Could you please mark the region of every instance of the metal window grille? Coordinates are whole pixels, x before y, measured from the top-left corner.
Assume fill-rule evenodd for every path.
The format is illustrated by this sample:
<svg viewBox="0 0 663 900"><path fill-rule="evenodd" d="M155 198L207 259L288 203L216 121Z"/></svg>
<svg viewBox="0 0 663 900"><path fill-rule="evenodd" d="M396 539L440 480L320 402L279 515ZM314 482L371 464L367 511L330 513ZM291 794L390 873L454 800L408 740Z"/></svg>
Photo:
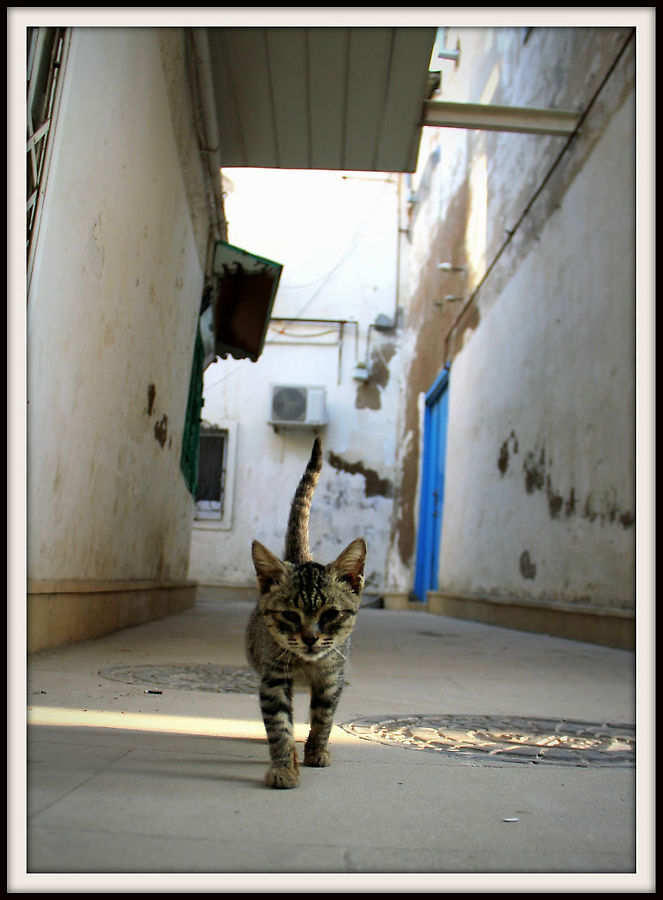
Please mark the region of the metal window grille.
<svg viewBox="0 0 663 900"><path fill-rule="evenodd" d="M196 519L222 519L224 512L224 499L228 452L228 433L224 430L208 430L202 427L200 434L198 465L198 475L195 499L196 503Z"/></svg>
<svg viewBox="0 0 663 900"><path fill-rule="evenodd" d="M26 117L27 133L27 234L26 249L29 254L38 219L39 203L45 180L47 150L54 120L60 75L65 55L67 28L28 28L27 33L27 113Z"/></svg>

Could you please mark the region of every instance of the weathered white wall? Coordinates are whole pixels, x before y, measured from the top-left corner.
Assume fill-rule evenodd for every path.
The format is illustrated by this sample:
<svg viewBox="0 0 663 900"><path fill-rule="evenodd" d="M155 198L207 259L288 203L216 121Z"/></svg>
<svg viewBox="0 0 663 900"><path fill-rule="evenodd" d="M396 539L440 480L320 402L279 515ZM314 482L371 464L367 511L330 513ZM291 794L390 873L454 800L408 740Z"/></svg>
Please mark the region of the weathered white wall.
<svg viewBox="0 0 663 900"><path fill-rule="evenodd" d="M605 606L631 606L634 600L634 289L635 267L632 224L634 179L633 96L615 116L536 241L468 343L453 361L448 436L448 456L440 571L441 588L452 593L527 596L554 602L579 602Z"/></svg>
<svg viewBox="0 0 663 900"><path fill-rule="evenodd" d="M367 593L382 590L392 507L398 389L398 332L371 331L369 357L374 375L366 385L352 379L355 365L366 360L369 326L380 313L393 318L396 302L397 180L351 173L231 171L225 173L235 187L226 199L230 242L285 265L272 315L355 320L359 326L345 325L340 360L337 327L316 324L284 325L288 338L271 329L259 362L220 360L206 370L203 418L211 423L236 425L237 444L232 521L229 530L208 522L194 524L189 577L205 584L254 585L255 577L249 550L254 537L281 554L290 501L310 455L314 431L275 430L267 424L271 383L326 386L329 423L321 432L326 463L313 502L310 525L312 554L322 562L329 562L356 536L368 540Z"/></svg>
<svg viewBox="0 0 663 900"><path fill-rule="evenodd" d="M556 164L566 138L448 129L425 129L417 172L412 179L411 251L402 352L403 373L399 437L398 497L388 564L390 590L408 593L415 579L420 453L423 445L421 400L445 363L450 363L450 401L439 588L448 594L521 597L544 602L631 607L634 601L634 216L634 63L628 28L556 28L450 29L447 46L461 45L461 64L443 63L441 99L584 111L597 95L580 132ZM446 260L466 267L465 274L444 274L436 266ZM463 303L439 302L448 294L464 297ZM475 300L459 313L476 289Z"/></svg>
<svg viewBox="0 0 663 900"><path fill-rule="evenodd" d="M174 133L159 29L74 29L28 304L28 572L30 579L146 580L169 581L187 577L192 502L178 470L197 316L202 291L205 227L194 228L188 196L195 192L191 165L186 186Z"/></svg>

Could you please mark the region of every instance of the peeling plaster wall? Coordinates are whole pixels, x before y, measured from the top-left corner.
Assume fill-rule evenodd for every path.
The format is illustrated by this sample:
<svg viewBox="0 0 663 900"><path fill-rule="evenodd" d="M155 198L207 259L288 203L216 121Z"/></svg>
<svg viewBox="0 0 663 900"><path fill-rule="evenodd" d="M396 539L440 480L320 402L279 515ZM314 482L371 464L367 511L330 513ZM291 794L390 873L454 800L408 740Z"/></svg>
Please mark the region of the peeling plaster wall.
<svg viewBox="0 0 663 900"><path fill-rule="evenodd" d="M399 420L399 474L388 568L390 590L408 593L414 580L421 452L421 401L446 361L451 364L447 459L439 589L454 594L526 597L547 602L627 607L633 606L634 348L634 99L633 54L626 29L449 29L448 46L461 45L461 64L443 70L441 99L583 110L600 91L574 144L553 170L565 138L425 128L411 211L410 272L403 351L403 390ZM436 264L447 261L466 267L466 273L440 273ZM446 295L461 295L463 302L438 302Z"/></svg>
<svg viewBox="0 0 663 900"><path fill-rule="evenodd" d="M633 103L628 101L612 119L602 139L567 192L558 211L551 218L469 342L453 361L448 440L448 464L440 570L442 590L460 594L526 595L550 602L633 608L634 600L634 276L634 243L631 228L633 204Z"/></svg>
<svg viewBox="0 0 663 900"><path fill-rule="evenodd" d="M356 387L348 377L342 385L335 385L337 367L336 348L286 348L269 346L255 367L248 363L226 388L224 399L215 401L213 389L205 394L204 419L217 424L236 423L237 448L231 529L221 530L208 522L196 523L192 540L190 577L204 584L253 585L256 580L250 557L250 543L255 537L279 555L282 551L290 501L310 455L314 434L313 430L274 430L268 424L270 383L292 383L303 370L308 373L303 383L328 384L327 402L330 424L320 430L324 452L324 466L314 497L310 520L310 547L315 560L329 563L355 537L364 537L369 547L366 592L379 592L382 588L392 504L395 421L374 411L357 410L353 404ZM208 378L218 374L218 366L212 366Z"/></svg>
<svg viewBox="0 0 663 900"><path fill-rule="evenodd" d="M183 74L182 30L174 29L165 37L156 29L84 29L73 33L28 305L28 576L33 582L65 580L171 582L187 578L192 502L178 468L202 282L208 226L203 225L205 197L201 166L194 156L195 132L185 122L188 100Z"/></svg>
<svg viewBox="0 0 663 900"><path fill-rule="evenodd" d="M335 173L224 172L233 188L226 201L230 242L285 265L272 315L355 320L358 326L344 325L341 349L336 325L273 323L260 359L254 364L247 361L219 360L205 371L203 419L218 426L230 425L237 442L231 527L196 521L192 538L190 577L205 585L253 586L256 580L250 554L251 541L256 538L278 554L282 553L290 502L310 455L315 431L282 429L277 432L268 424L271 383L325 386L329 424L320 429L325 463L314 497L310 521L310 548L315 559L329 563L354 537L365 537L368 547L366 594L383 591L395 483L396 425L400 387L400 328L382 332L370 327L378 315L393 316L396 300L397 184L395 178ZM369 361L370 381L359 382L352 377L357 363Z"/></svg>

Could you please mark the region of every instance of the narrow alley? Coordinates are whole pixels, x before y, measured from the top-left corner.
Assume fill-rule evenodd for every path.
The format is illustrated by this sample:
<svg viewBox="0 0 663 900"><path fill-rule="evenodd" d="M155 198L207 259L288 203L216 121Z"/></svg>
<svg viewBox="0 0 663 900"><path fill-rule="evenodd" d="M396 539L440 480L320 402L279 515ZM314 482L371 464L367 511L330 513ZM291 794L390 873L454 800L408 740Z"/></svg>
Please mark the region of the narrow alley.
<svg viewBox="0 0 663 900"><path fill-rule="evenodd" d="M655 368L655 8L297 8L10 8L7 15L11 105L10 203L19 227L9 229L9 565L9 892L574 892L652 892L654 864ZM293 671L311 679L314 730L303 761L308 696L293 694L301 770L293 764L292 699ZM251 640L262 683L247 666L243 635L256 596L257 575L263 603ZM348 669L344 644L358 613ZM273 787L264 786L271 745Z"/></svg>
<svg viewBox="0 0 663 900"><path fill-rule="evenodd" d="M194 609L90 642L36 654L31 661L28 694L29 868L34 889L83 889L197 891L259 890L266 874L269 892L303 884L319 893L319 873L325 872L323 890L436 890L575 889L629 890L636 864L635 815L633 652L413 612L362 608L355 634L350 674L331 741L334 762L328 770L303 769L298 790L268 790L262 782L268 755L255 687L246 673L242 632L251 607L245 600L206 600L203 596ZM301 695L296 735L304 740L307 697ZM607 886L599 873L611 873Z"/></svg>

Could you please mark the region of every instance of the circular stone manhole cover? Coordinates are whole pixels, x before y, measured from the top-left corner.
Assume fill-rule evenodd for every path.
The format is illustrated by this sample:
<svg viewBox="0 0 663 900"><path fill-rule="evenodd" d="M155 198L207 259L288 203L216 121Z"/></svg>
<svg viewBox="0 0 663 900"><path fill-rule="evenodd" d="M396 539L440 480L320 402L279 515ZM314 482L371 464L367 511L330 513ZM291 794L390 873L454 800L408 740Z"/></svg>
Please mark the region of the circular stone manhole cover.
<svg viewBox="0 0 663 900"><path fill-rule="evenodd" d="M635 728L631 725L602 724L558 719L522 717L498 717L475 715L456 715L444 716L414 715L401 717L361 718L341 726L347 732L365 740L415 749L442 752L476 760L557 764L579 766L635 766Z"/></svg>
<svg viewBox="0 0 663 900"><path fill-rule="evenodd" d="M233 693L257 693L259 686L257 675L248 667L221 666L213 665L167 664L161 665L148 664L144 665L119 665L100 669L99 673L103 678L128 684L137 684L162 687L179 690Z"/></svg>

